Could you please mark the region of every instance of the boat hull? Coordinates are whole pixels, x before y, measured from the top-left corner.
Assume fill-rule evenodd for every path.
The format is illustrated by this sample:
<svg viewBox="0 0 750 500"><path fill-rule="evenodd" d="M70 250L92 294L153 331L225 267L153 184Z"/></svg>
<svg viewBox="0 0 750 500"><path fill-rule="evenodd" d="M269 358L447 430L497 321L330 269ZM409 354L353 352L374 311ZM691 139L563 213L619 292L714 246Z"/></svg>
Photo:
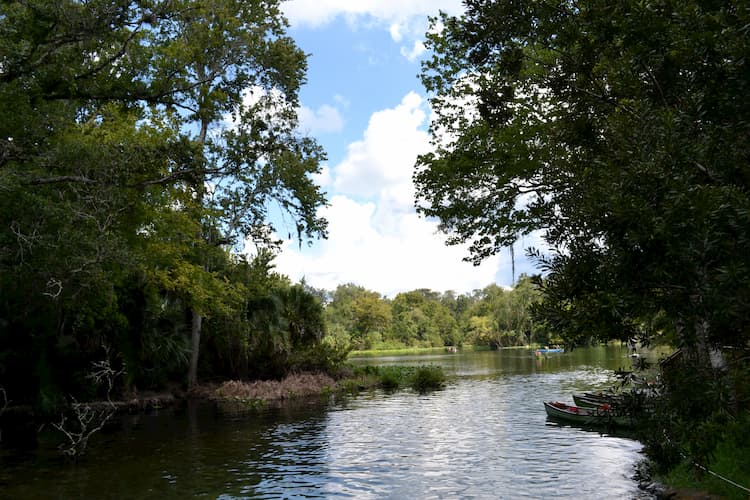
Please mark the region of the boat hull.
<svg viewBox="0 0 750 500"><path fill-rule="evenodd" d="M604 405L610 407L615 406L621 402L621 397L614 395L586 393L582 394L573 394L572 396L576 406L586 408L598 408Z"/></svg>
<svg viewBox="0 0 750 500"><path fill-rule="evenodd" d="M544 402L545 409L548 416L557 420L580 425L591 426L628 427L632 426L632 419L628 416L617 415L607 408L586 408L568 405L564 403L556 402Z"/></svg>

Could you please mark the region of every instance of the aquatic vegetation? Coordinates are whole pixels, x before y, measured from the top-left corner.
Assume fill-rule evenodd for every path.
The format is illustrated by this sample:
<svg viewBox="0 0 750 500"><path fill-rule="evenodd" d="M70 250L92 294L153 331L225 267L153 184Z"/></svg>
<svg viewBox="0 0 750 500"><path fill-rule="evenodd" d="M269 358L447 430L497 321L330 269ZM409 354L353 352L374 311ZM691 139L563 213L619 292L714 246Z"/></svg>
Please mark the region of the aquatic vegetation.
<svg viewBox="0 0 750 500"><path fill-rule="evenodd" d="M416 391L421 392L440 388L445 384L446 377L442 367L435 365L423 365L418 367L410 366L371 366L363 367L359 369L362 373L376 377L379 386L384 389L393 390L409 387Z"/></svg>
<svg viewBox="0 0 750 500"><path fill-rule="evenodd" d="M420 366L415 372L411 380L411 387L415 390L421 392L442 388L445 382L446 378L445 374L441 367L436 365L427 365L425 366Z"/></svg>

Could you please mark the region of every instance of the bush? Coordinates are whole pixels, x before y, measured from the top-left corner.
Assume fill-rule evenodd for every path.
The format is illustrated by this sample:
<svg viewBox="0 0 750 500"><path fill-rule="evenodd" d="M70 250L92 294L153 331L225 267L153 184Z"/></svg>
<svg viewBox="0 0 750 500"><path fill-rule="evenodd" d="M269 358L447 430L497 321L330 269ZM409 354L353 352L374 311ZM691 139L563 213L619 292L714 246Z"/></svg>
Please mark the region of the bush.
<svg viewBox="0 0 750 500"><path fill-rule="evenodd" d="M378 381L378 385L384 389L393 390L406 387L410 387L416 391L421 392L442 388L446 379L445 375L441 367L436 365L427 365L418 367L408 366L369 366L358 368L354 371L360 376L366 377L368 376L375 377Z"/></svg>
<svg viewBox="0 0 750 500"><path fill-rule="evenodd" d="M424 366L420 366L414 373L411 380L411 387L418 392L425 392L431 390L439 389L444 386L446 378L444 372L440 366L434 365L428 365Z"/></svg>
<svg viewBox="0 0 750 500"><path fill-rule="evenodd" d="M313 372L320 371L336 377L342 369L350 350L349 345L335 345L324 342L302 348L292 352L287 361L287 372Z"/></svg>

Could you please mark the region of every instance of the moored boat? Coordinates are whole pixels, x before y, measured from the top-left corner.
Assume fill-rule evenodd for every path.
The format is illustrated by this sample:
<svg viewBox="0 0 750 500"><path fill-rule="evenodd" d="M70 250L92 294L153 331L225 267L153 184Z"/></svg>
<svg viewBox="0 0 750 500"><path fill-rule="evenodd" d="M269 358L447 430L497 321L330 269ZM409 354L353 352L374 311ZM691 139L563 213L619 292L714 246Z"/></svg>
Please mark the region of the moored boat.
<svg viewBox="0 0 750 500"><path fill-rule="evenodd" d="M627 427L632 425L632 420L629 416L616 414L607 404L594 408L586 408L570 405L560 402L544 402L545 409L548 416L555 419L581 425L594 426L620 426Z"/></svg>
<svg viewBox="0 0 750 500"><path fill-rule="evenodd" d="M584 393L582 394L573 394L572 396L575 404L580 407L589 408L596 408L604 405L615 406L622 401L622 397L615 394L595 393Z"/></svg>

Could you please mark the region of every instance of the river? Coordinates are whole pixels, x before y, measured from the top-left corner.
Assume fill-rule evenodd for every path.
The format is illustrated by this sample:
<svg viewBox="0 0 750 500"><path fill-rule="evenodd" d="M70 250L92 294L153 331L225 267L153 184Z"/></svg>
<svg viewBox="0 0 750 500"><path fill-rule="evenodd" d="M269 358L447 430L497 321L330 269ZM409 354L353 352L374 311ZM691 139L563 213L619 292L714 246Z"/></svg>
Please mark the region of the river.
<svg viewBox="0 0 750 500"><path fill-rule="evenodd" d="M547 419L542 400L571 401L572 392L609 387L616 382L611 370L629 367L626 348L596 347L536 358L530 350L518 349L489 352L371 358L354 361L367 364L440 364L451 377L445 389L421 395L408 390L391 393L376 391L322 401L309 401L233 414L219 413L210 404L193 405L178 411L125 417L92 438L86 458L78 464L64 463L52 445L51 435L44 433L37 451L20 454L0 449L0 498L121 499L149 498L164 499L195 497L225 499L252 498L392 498L396 499L451 498L529 498L650 499L633 478L635 465L642 457L640 443L632 439L560 425Z"/></svg>

